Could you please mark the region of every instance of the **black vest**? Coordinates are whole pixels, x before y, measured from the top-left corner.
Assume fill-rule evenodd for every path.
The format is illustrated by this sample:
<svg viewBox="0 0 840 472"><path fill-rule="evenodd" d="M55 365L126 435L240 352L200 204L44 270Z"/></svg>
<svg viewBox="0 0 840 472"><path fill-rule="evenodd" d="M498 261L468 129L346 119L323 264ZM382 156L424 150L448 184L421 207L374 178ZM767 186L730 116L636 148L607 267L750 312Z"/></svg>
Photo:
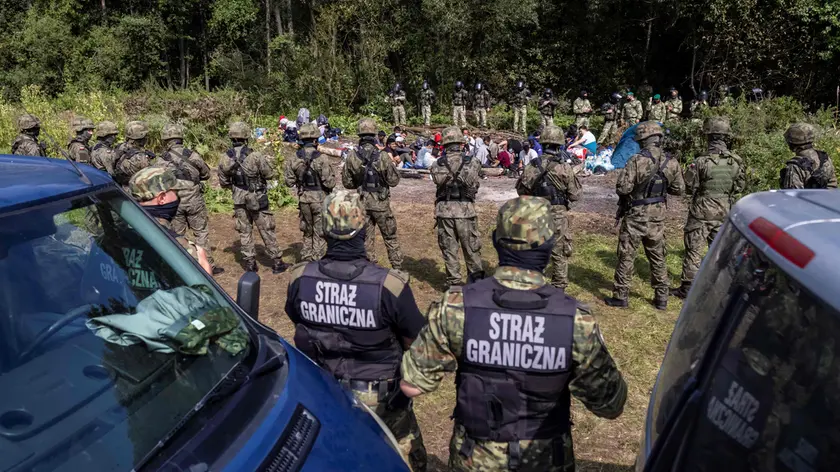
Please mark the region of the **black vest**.
<svg viewBox="0 0 840 472"><path fill-rule="evenodd" d="M547 175L550 170L550 162L543 167L540 159L536 159L533 163L541 172L536 181L534 187L534 195L547 199L551 205L565 205L568 210L569 203L565 192L557 188L552 181L552 179Z"/></svg>
<svg viewBox="0 0 840 472"><path fill-rule="evenodd" d="M305 148L301 148L296 152L296 156L303 161L305 166L302 174L297 176L298 180L298 185L301 189L311 191L318 191L322 190L321 180L319 176L312 167L313 161L319 157L321 153L314 149L307 158Z"/></svg>
<svg viewBox="0 0 840 472"><path fill-rule="evenodd" d="M182 148L181 154L169 150L162 154L161 158L165 161L170 163L173 165L175 174L177 179L191 182L197 185L200 183L200 173L188 160L193 151L187 148Z"/></svg>
<svg viewBox="0 0 840 472"><path fill-rule="evenodd" d="M228 157L237 161L238 165L234 167L231 182L234 186L247 191L256 191L260 189L256 188L251 188L250 184L250 180L245 173L242 165L247 157L252 151L246 146L242 146L241 150L238 156L236 154L235 148L229 149L226 153Z"/></svg>
<svg viewBox="0 0 840 472"><path fill-rule="evenodd" d="M460 201L463 202L474 202L475 196L475 192L469 189L464 185L458 182L458 177L465 166L470 165L471 157L462 153L461 158L461 163L458 169L453 172L445 155L438 160L439 164L445 166L450 173L450 178L443 184L438 186L436 192L436 202Z"/></svg>
<svg viewBox="0 0 840 472"><path fill-rule="evenodd" d="M359 147L357 153L365 165L364 169L365 171L363 182L361 189L363 192L374 193L381 192L384 188L381 176L374 166L375 162L379 159L380 153L379 149L372 145L370 145L368 150L362 146Z"/></svg>
<svg viewBox="0 0 840 472"><path fill-rule="evenodd" d="M667 178L664 173L664 170L671 157L668 153L663 153L663 158L657 165L654 172L645 185L646 186L643 198L631 201L633 207L664 202L666 201L666 194L669 183ZM651 152L647 149L642 149L638 153L652 160L656 161Z"/></svg>
<svg viewBox="0 0 840 472"><path fill-rule="evenodd" d="M574 321L576 302L561 290L547 285L532 291L507 289L492 277L463 287L465 313L463 353L458 361L457 384L457 402L453 418L465 428L469 438L499 442L556 438L570 429L570 395L567 387L571 370Z"/></svg>
<svg viewBox="0 0 840 472"><path fill-rule="evenodd" d="M403 350L391 326L386 325L382 315L382 298L383 284L389 271L365 260L347 262L323 260L307 264L299 281L299 293L294 303L299 319L295 334L295 345L338 379L371 381L398 378Z"/></svg>

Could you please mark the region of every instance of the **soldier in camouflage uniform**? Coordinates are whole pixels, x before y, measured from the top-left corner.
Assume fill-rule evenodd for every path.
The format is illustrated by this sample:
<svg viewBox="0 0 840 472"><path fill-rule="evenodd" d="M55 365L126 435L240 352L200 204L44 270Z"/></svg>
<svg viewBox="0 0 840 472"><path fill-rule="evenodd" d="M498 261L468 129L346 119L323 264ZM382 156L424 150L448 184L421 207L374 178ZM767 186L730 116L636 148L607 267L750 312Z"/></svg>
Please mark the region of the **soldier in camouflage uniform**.
<svg viewBox="0 0 840 472"><path fill-rule="evenodd" d="M554 98L552 90L550 88L546 88L542 96L538 102L538 109L540 113L541 121L541 126L545 128L554 124L554 118L555 110L558 104L557 100Z"/></svg>
<svg viewBox="0 0 840 472"><path fill-rule="evenodd" d="M665 102L666 112L665 121L669 123L674 123L679 122L683 108L683 101L677 89L672 86L669 92L670 96L668 100Z"/></svg>
<svg viewBox="0 0 840 472"><path fill-rule="evenodd" d="M627 100L623 105L621 117L623 124L629 127L639 123L643 115L643 108L641 102L637 101L632 91L627 93Z"/></svg>
<svg viewBox="0 0 840 472"><path fill-rule="evenodd" d="M570 203L579 200L582 192L582 187L578 178L571 166L566 159L568 155L559 148L564 144L564 134L561 128L551 125L544 130L541 136L541 141L544 148L544 155L531 161L516 184L518 194L542 197L550 202L556 241L551 254L552 269L549 274L551 285L564 290L568 284L568 260L572 254L571 235L569 229L569 220L567 215L570 208Z"/></svg>
<svg viewBox="0 0 840 472"><path fill-rule="evenodd" d="M154 153L146 149L147 139L149 131L147 124L141 121L131 121L126 126L126 141L119 146L117 152L117 158L114 165L114 169L115 173L114 178L116 182L127 188L128 183L133 175L145 168L150 166L156 157Z"/></svg>
<svg viewBox="0 0 840 472"><path fill-rule="evenodd" d="M376 138L377 128L374 120L367 118L359 121L358 127L359 143L358 148L349 152L342 171L342 183L346 189L359 189L366 211L367 218L365 244L368 256L372 261L376 261L375 248L375 227L379 227L392 268L400 270L403 259L397 236L397 225L390 206L390 188L399 184L400 178L395 166L388 153L378 148Z"/></svg>
<svg viewBox="0 0 840 472"><path fill-rule="evenodd" d="M267 182L277 177L273 158L251 149L247 145L251 133L249 125L242 122L233 122L229 128L229 136L233 145L220 160L218 170L219 182L222 187L231 189L233 195L235 226L240 235L241 251L246 271L257 271L256 254L252 228L256 226L264 243L268 255L273 261L272 271L275 275L283 272L289 267L282 259L282 252L279 247L275 231L276 224L273 214L270 210L267 192Z"/></svg>
<svg viewBox="0 0 840 472"><path fill-rule="evenodd" d="M453 94L453 99L452 103L453 111L453 122L454 126L463 127L467 127L466 112L466 105L469 99L469 91L464 90L462 81L457 81L455 84L455 88Z"/></svg>
<svg viewBox="0 0 840 472"><path fill-rule="evenodd" d="M284 172L285 185L289 188L297 188L300 218L300 228L303 235L301 257L303 261L314 261L320 259L326 251L326 242L324 238L323 229L322 211L323 203L328 194L333 191L336 183L335 174L328 158L317 150L317 140L320 134L318 128L311 124L307 124L300 128L299 136L304 145L296 151L296 158L286 160Z"/></svg>
<svg viewBox="0 0 840 472"><path fill-rule="evenodd" d="M590 116L593 112L591 104L588 98L588 92L585 90L581 90L579 97L574 100L573 105L573 112L575 115L575 123L578 127L583 126L590 127Z"/></svg>
<svg viewBox="0 0 840 472"><path fill-rule="evenodd" d="M650 107L649 116L649 120L659 122L664 122L666 117L667 112L667 108L666 104L661 101L661 97L659 94L655 94L652 98L652 103Z"/></svg>
<svg viewBox="0 0 840 472"><path fill-rule="evenodd" d="M522 80L521 80L516 83L516 87L513 92L510 102L514 112L514 127L513 131L523 136L527 136L527 105L531 98L531 93Z"/></svg>
<svg viewBox="0 0 840 472"><path fill-rule="evenodd" d="M215 266L211 253L211 247L209 239L209 222L208 213L202 190L202 182L209 180L211 171L200 154L183 146L184 130L180 124L169 123L162 128L161 137L166 147L166 151L158 158L159 164L170 166L179 179L188 183L185 188L179 191L180 205L170 228L179 235L185 235L188 229L194 233L195 245L204 250L211 265L213 275L218 275L224 272L223 268Z"/></svg>
<svg viewBox="0 0 840 472"><path fill-rule="evenodd" d="M483 128L487 128L487 116L492 104L492 97L486 89L483 84L479 82L476 85L476 92L473 99L473 104L475 115L476 113L477 126Z"/></svg>
<svg viewBox="0 0 840 472"><path fill-rule="evenodd" d="M91 150L89 146L89 142L93 134L95 126L91 120L83 117L77 117L72 120L71 127L75 135L69 142L67 146L69 158L74 161L89 164L91 161Z"/></svg>
<svg viewBox="0 0 840 472"><path fill-rule="evenodd" d="M814 149L813 145L815 138L814 128L806 123L793 123L784 134L790 150L795 153L794 158L790 159L780 173L780 185L782 189L827 188L839 188L834 166L831 159L826 152Z"/></svg>
<svg viewBox="0 0 840 472"><path fill-rule="evenodd" d="M451 286L463 284L460 269L459 250L463 250L469 281L483 278L483 268L480 254L481 244L474 202L480 183L480 163L475 166L476 161L463 153L464 137L460 129L456 127L448 127L443 131L441 143L445 152L435 161L430 170L432 179L437 187L435 212L438 241L444 259L447 285Z"/></svg>
<svg viewBox="0 0 840 472"><path fill-rule="evenodd" d="M401 126L406 124L406 116L404 107L406 100L406 93L402 88L400 83L396 83L388 98L392 106L392 110L394 118L394 124L397 126Z"/></svg>
<svg viewBox="0 0 840 472"><path fill-rule="evenodd" d="M656 122L648 121L639 124L635 131L635 139L641 147L640 152L631 156L624 169L619 172L615 190L619 197L619 218L621 218L613 294L604 301L610 306L627 307L634 262L639 244L643 244L650 266L651 280L655 293L653 303L656 308L662 310L667 308L669 289L668 273L665 261L666 253L664 232L665 228L666 195L682 195L686 189L679 163L661 150L663 135L661 127Z"/></svg>
<svg viewBox="0 0 840 472"><path fill-rule="evenodd" d="M103 121L96 126L95 132L96 142L91 151L91 164L98 169L106 172L113 177L115 174L114 166L116 159L116 153L114 146L118 133L117 125L109 121Z"/></svg>
<svg viewBox="0 0 840 472"><path fill-rule="evenodd" d="M618 123L620 116L619 101L621 100L621 96L618 92L614 92L610 97L609 102L603 104L601 108L601 113L604 117L604 126L597 142L606 146L618 144L618 134L619 128Z"/></svg>
<svg viewBox="0 0 840 472"><path fill-rule="evenodd" d="M394 435L402 452L414 471L426 471L427 455L412 403L399 389L401 358L426 323L416 304L407 275L399 271L384 269L366 259L364 238L366 211L357 192L341 190L327 196L323 206L324 232L327 239L327 253L321 261L298 264L292 269L285 310L296 327L294 339L297 347L332 375L378 415ZM348 302L332 297L318 298L313 287L322 282L338 285L340 291L352 290L349 312L366 311L373 314L349 325L331 321L324 317L324 309L347 306Z"/></svg>
<svg viewBox="0 0 840 472"><path fill-rule="evenodd" d="M741 158L728 150L726 140L731 134L729 119L722 117L711 117L705 120L703 129L708 141L708 149L706 154L697 158L691 166L686 179L687 192L693 196L684 230L685 257L683 263L680 287L671 290L671 294L680 298L685 298L701 264L703 247L711 245L731 208L746 186L745 169Z"/></svg>
<svg viewBox="0 0 840 472"><path fill-rule="evenodd" d="M17 126L19 133L13 142L11 147L11 151L14 155L37 156L47 157L46 149L46 145L38 140L41 124L38 118L29 114L23 114L17 118Z"/></svg>
<svg viewBox="0 0 840 472"><path fill-rule="evenodd" d="M612 419L621 415L627 395L627 386L607 350L594 316L561 290L548 285L542 274L556 238L549 204L542 198L523 196L505 203L499 211L494 238L500 264L492 277L463 287L453 287L429 307L428 322L402 359L402 390L408 397L436 391L447 372L456 372L457 399L454 414L455 426L450 444L449 469L457 471L517 470L524 472L574 472L575 464L570 424L570 393L598 416ZM544 354L538 362L531 356L536 350ZM540 335L531 332L530 326L539 326Z"/></svg>
<svg viewBox="0 0 840 472"><path fill-rule="evenodd" d="M431 117L432 115L431 108L436 100L436 95L434 91L430 89L428 82L424 80L420 94L421 115L424 122L424 126L430 126Z"/></svg>

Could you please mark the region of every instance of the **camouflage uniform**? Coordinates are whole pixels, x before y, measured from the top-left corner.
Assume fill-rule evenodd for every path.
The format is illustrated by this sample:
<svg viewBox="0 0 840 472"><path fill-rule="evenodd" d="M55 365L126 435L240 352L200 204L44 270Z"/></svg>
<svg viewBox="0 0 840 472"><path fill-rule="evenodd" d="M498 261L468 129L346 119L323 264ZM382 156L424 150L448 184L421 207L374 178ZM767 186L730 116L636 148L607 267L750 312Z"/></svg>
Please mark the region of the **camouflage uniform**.
<svg viewBox="0 0 840 472"><path fill-rule="evenodd" d="M785 133L785 138L791 148L795 153L795 157L787 162L785 167L781 173L780 184L782 189L827 188L839 188L834 166L830 157L826 156L825 162L821 165L820 153L823 151L818 151L813 148L813 143L815 139L813 126L805 123L793 123ZM815 177L825 181L817 184Z"/></svg>
<svg viewBox="0 0 840 472"><path fill-rule="evenodd" d="M386 349L380 343L373 348L361 342L366 333L325 323L315 329L303 319L299 308L305 296L300 290L303 277L312 273L312 265L332 267L339 270L350 265L361 275L372 266L379 275L383 269L363 259L336 263L327 256L323 261L297 264L291 272L285 311L296 326L295 345L354 393L356 397L378 415L397 440L401 452L415 471L425 471L427 464L427 454L412 403L399 391L399 357L426 323L416 304L407 275L395 270L385 270L384 279L376 279L381 285L381 312L377 315L392 338ZM351 240L366 226L366 214L357 192L341 190L325 197L323 212L325 237L337 240ZM352 357L376 348L379 357L390 360L376 362ZM324 337L341 338L340 345L327 341ZM367 373L367 377L355 378L363 371ZM358 295L367 296L363 288ZM387 349L388 355L381 354ZM390 353L397 357L392 359Z"/></svg>
<svg viewBox="0 0 840 472"><path fill-rule="evenodd" d="M97 125L95 132L95 136L97 140L92 149L91 154L91 164L98 169L106 172L113 177L115 174L114 166L116 159L116 152L113 145L118 132L116 125L108 121L103 121Z"/></svg>
<svg viewBox="0 0 840 472"><path fill-rule="evenodd" d="M360 150L354 149L349 152L342 171L342 182L344 187L348 189L359 189L366 211L367 217L365 245L369 259L376 262L375 247L375 237L374 226L379 227L388 255L392 268L399 270L402 264L403 258L397 237L397 225L390 206L390 187L394 187L399 184L400 178L395 166L388 153L384 151L374 153L375 145L376 123L369 119L364 119L359 122L359 134L362 139L359 145ZM360 156L360 152L368 153L373 152L374 159L378 158L372 165L372 170L377 173L382 185L381 190L376 192L365 191L364 187L366 168L366 164Z"/></svg>
<svg viewBox="0 0 840 472"><path fill-rule="evenodd" d="M708 153L697 158L687 174L686 184L687 192L693 196L684 230L685 257L683 263L681 279L683 285L671 293L684 298L699 269L702 259L701 250L706 246L711 245L731 208L745 187L745 169L741 158L728 150L723 138L731 133L728 118L713 117L706 120L703 131L709 138Z"/></svg>
<svg viewBox="0 0 840 472"><path fill-rule="evenodd" d="M203 195L201 182L209 180L211 171L200 154L192 150L186 149L182 142L184 131L180 125L168 124L163 128L161 136L167 147L166 151L157 159L161 164L165 163L175 169L176 175L181 175L181 179L189 181L189 187L178 192L181 202L175 217L172 221L171 228L174 232L180 235L185 235L188 229L193 231L195 244L205 250L209 261L213 264L209 234L209 220L207 207Z"/></svg>
<svg viewBox="0 0 840 472"><path fill-rule="evenodd" d="M428 322L403 358L402 368L403 384L425 393L436 390L447 372L459 372L463 369L465 326L464 288L454 286L428 308ZM570 374L565 388L597 416L616 419L622 412L627 395L627 387L615 363L608 352L594 316L579 307L573 317L573 333L570 360ZM521 197L505 204L500 211L496 231L497 245L507 238L525 243L518 246L535 247L544 244L553 236L548 207L541 198ZM486 470L509 470L510 443L471 438L466 433L466 428L456 420L450 444L449 469L457 471ZM576 469L571 434L566 433L554 438L523 440L518 441L520 456L518 470L525 472L571 472ZM509 266L498 267L493 277L497 283L508 289L530 292L547 284L540 272ZM564 396L556 405L569 401L569 397Z"/></svg>
<svg viewBox="0 0 840 472"><path fill-rule="evenodd" d="M514 91L510 102L514 112L514 127L513 131L527 137L527 104L531 97L531 93L528 88L523 85L521 88L517 87Z"/></svg>
<svg viewBox="0 0 840 472"><path fill-rule="evenodd" d="M267 193L267 181L274 179L276 175L274 159L257 151L247 148L247 140L250 135L250 129L247 124L240 122L230 124L229 136L234 140L234 145L220 160L218 170L219 182L222 187L231 189L233 195L235 226L240 235L241 253L245 261L247 269L256 269L256 252L253 237L253 226L256 226L264 243L268 256L274 260L273 272L277 273L284 271L286 267L282 260L282 253L279 247L275 231L276 224L273 214L269 208ZM244 176L244 181L237 182L239 176Z"/></svg>
<svg viewBox="0 0 840 472"><path fill-rule="evenodd" d="M459 89L457 87L453 93L453 99L452 103L453 107L453 124L459 128L467 126L466 113L466 105L469 99L469 92L463 88Z"/></svg>
<svg viewBox="0 0 840 472"><path fill-rule="evenodd" d="M586 97L577 97L573 103L573 112L576 118L575 123L578 127L583 126L590 127L590 118L589 116L592 112L591 102Z"/></svg>
<svg viewBox="0 0 840 472"><path fill-rule="evenodd" d="M318 136L318 129L309 123L300 129L300 137L306 144L297 153L295 158L287 159L285 163L284 178L286 186L290 188L297 188L299 205L300 229L303 234L301 257L303 261L313 261L321 258L326 250L326 243L323 232L322 210L324 199L334 189L336 181L332 166L327 156L319 153L313 159L312 155L318 151L314 142ZM318 185L306 186L313 183ZM310 178L314 182L307 182Z"/></svg>
<svg viewBox="0 0 840 472"><path fill-rule="evenodd" d="M492 99L489 93L486 89L482 89L475 94L473 102L474 104L474 111L476 115L477 126L483 128L487 128L487 114L492 104Z"/></svg>
<svg viewBox="0 0 840 472"><path fill-rule="evenodd" d="M155 154L145 148L147 137L149 131L146 123L138 121L133 121L126 124L126 136L127 140L118 147L117 156L114 167L115 173L115 180L126 188L130 180L136 173L145 168L150 166L155 158Z"/></svg>
<svg viewBox="0 0 840 472"><path fill-rule="evenodd" d="M629 100L623 104L621 119L627 126L632 126L640 122L643 115L643 108L641 102L635 99ZM627 96L633 96L629 92Z"/></svg>
<svg viewBox="0 0 840 472"><path fill-rule="evenodd" d="M554 125L554 119L555 109L558 103L550 92L544 95L539 99L538 108L541 118L541 125L543 128Z"/></svg>
<svg viewBox="0 0 840 472"><path fill-rule="evenodd" d="M642 149L650 153L652 159L640 153L635 154L629 159L625 168L619 172L615 190L623 204L630 206L634 201L639 203L626 209L621 220L617 253L618 262L615 272L615 279L612 299L608 299L608 304L623 302L614 306L626 306L638 245L642 243L651 267L651 281L655 291L654 305L662 309L667 303L669 288L668 274L665 260L666 252L664 235L666 202L646 204L640 202L645 199L649 184L659 169L667 180L667 186L662 192L672 195L681 195L685 190L685 185L679 164L675 159L667 158L659 146L662 136L662 129L654 122L645 122L636 128L636 138Z"/></svg>
<svg viewBox="0 0 840 472"><path fill-rule="evenodd" d="M394 124L400 126L406 124L406 115L404 106L406 101L406 95L405 91L400 89L395 91L388 97L392 105L392 110L394 118Z"/></svg>
<svg viewBox="0 0 840 472"><path fill-rule="evenodd" d="M601 113L604 117L604 126L597 142L606 146L617 144L618 140L618 126L619 112L618 105L614 103L605 103L601 108Z"/></svg>
<svg viewBox="0 0 840 472"><path fill-rule="evenodd" d="M39 132L41 123L38 118L29 114L25 114L18 117L17 121L17 125L19 133L13 142L11 148L11 153L15 155L36 156L47 156L45 144L36 140Z"/></svg>
<svg viewBox="0 0 840 472"><path fill-rule="evenodd" d="M683 109L683 103L682 98L678 95L672 95L665 103L667 114L666 112L665 121L670 123L677 122L680 120Z"/></svg>
<svg viewBox="0 0 840 472"><path fill-rule="evenodd" d="M95 127L92 121L86 118L79 117L73 119L71 126L72 130L76 133L76 136L70 140L67 146L68 154L71 159L76 162L89 164L91 161L91 150L88 143Z"/></svg>
<svg viewBox="0 0 840 472"><path fill-rule="evenodd" d="M477 222L474 199L480 185L480 164L476 166L476 161L464 156L462 151L463 137L460 128L450 126L443 131L441 144L446 148L445 157L438 158L430 169L432 179L437 187L437 194L435 212L438 241L444 261L448 286L459 285L463 282L460 270L459 249L463 251L469 280L483 277L483 269L480 253L481 243ZM452 193L458 193L457 198Z"/></svg>
<svg viewBox="0 0 840 472"><path fill-rule="evenodd" d="M655 97L654 100L650 107L649 118L652 121L660 122L664 122L667 114L667 105Z"/></svg>
<svg viewBox="0 0 840 472"><path fill-rule="evenodd" d="M431 118L432 114L431 107L436 101L436 97L435 92L428 88L426 88L421 91L420 96L421 112L422 118L424 122L424 126L430 126Z"/></svg>
<svg viewBox="0 0 840 472"><path fill-rule="evenodd" d="M556 148L564 142L563 131L559 127L549 126L541 135L544 148L543 157L531 161L516 184L518 195L539 196L548 199L551 204L551 213L553 218L556 241L551 254L551 268L549 275L552 286L564 289L568 286L568 260L572 254L572 239L569 229L569 221L568 217L569 203L579 200L582 193L582 187L576 174Z"/></svg>

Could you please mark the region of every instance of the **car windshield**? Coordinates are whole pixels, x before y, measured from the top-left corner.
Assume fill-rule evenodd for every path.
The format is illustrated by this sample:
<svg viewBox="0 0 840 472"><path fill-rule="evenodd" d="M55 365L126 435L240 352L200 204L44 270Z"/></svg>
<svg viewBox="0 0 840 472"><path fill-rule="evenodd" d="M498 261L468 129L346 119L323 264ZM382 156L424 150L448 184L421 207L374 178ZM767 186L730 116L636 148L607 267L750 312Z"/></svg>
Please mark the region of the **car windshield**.
<svg viewBox="0 0 840 472"><path fill-rule="evenodd" d="M0 470L130 470L208 394L251 350L251 340L241 318L198 266L139 207L118 192L108 191L33 207L0 215L0 390L4 395L0 410Z"/></svg>

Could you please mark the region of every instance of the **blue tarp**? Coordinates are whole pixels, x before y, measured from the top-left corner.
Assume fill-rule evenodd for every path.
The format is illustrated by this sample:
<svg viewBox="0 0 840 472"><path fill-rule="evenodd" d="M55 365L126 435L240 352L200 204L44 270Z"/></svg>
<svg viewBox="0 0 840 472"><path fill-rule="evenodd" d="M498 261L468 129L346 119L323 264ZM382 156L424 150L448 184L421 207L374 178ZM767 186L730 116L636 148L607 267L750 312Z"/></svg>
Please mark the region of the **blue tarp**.
<svg viewBox="0 0 840 472"><path fill-rule="evenodd" d="M626 130L621 137L612 155L611 162L616 168L624 168L631 156L637 153L640 149L638 143L634 140L635 130L638 125L633 125ZM663 128L664 131L664 125L659 123Z"/></svg>

